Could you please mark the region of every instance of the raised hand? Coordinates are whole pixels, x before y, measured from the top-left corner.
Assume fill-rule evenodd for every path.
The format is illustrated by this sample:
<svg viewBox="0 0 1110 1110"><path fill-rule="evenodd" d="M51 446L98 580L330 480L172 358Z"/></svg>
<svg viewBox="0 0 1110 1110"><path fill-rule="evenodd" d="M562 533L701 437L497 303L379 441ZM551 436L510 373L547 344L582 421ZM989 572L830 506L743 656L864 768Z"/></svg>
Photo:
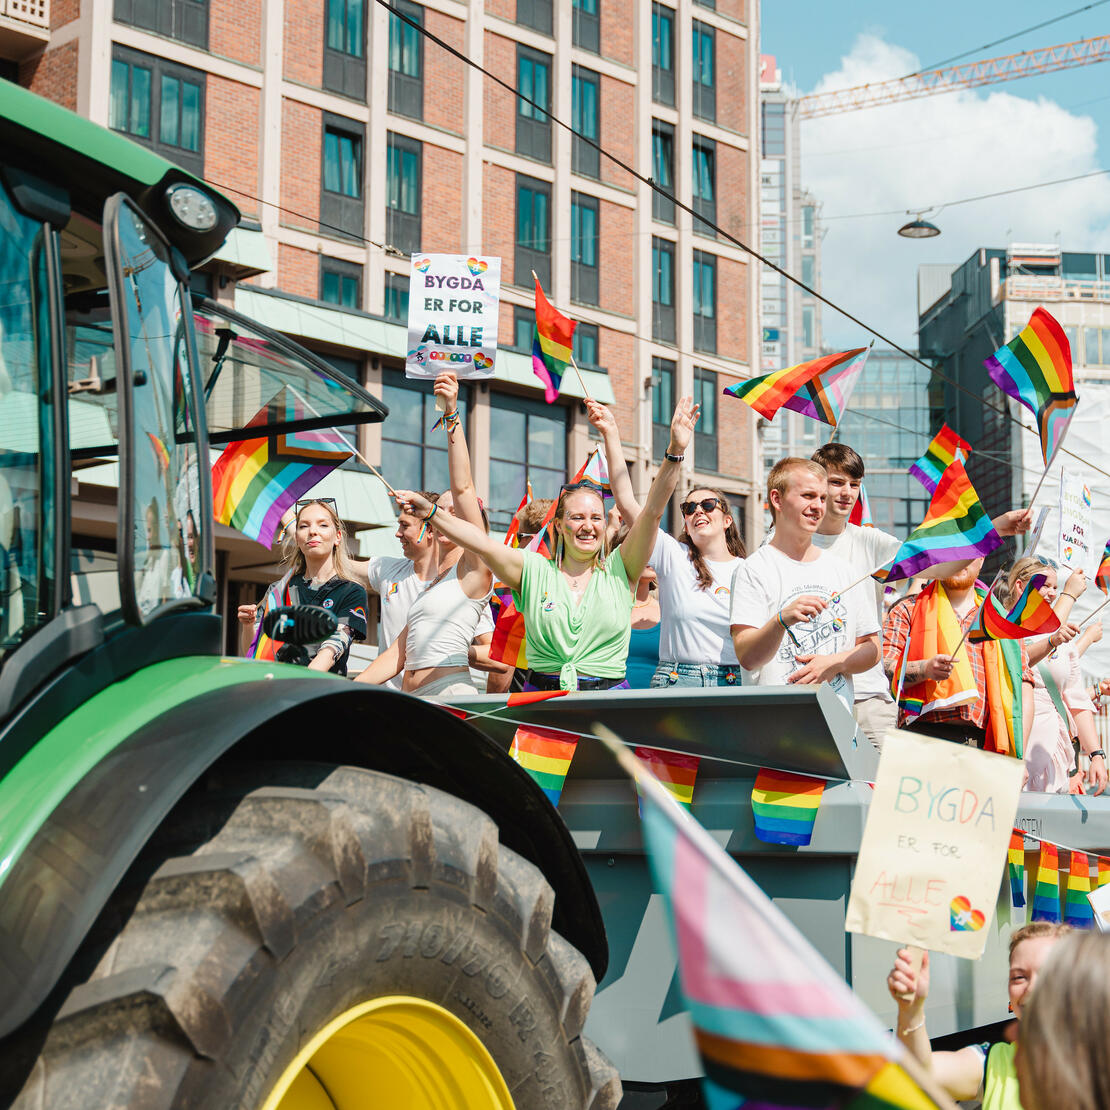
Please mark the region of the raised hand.
<svg viewBox="0 0 1110 1110"><path fill-rule="evenodd" d="M684 454L692 439L695 427L700 415L700 406L694 402L692 397L688 396L679 399L674 412L671 424L668 454Z"/></svg>
<svg viewBox="0 0 1110 1110"><path fill-rule="evenodd" d="M258 606L251 604L238 606L237 614L237 618L240 623L253 626L256 620Z"/></svg>
<svg viewBox="0 0 1110 1110"><path fill-rule="evenodd" d="M612 433L618 430L615 418L609 408L592 398L586 398L585 403L589 422L604 437L606 433Z"/></svg>
<svg viewBox="0 0 1110 1110"><path fill-rule="evenodd" d="M929 989L929 954L925 951L920 970L915 972L909 949L903 948L898 951L894 966L887 979L888 990L896 1001L904 1003L907 996L912 994L914 1002L922 1002L927 998Z"/></svg>
<svg viewBox="0 0 1110 1110"><path fill-rule="evenodd" d="M1033 523L1033 513L1032 508L1011 510L993 519L992 523L998 535L1003 537L1019 535L1030 531Z"/></svg>
<svg viewBox="0 0 1110 1110"><path fill-rule="evenodd" d="M1073 571L1069 576L1064 586L1063 592L1068 594L1077 599L1085 592L1087 585L1087 577L1084 570L1081 568Z"/></svg>
<svg viewBox="0 0 1110 1110"><path fill-rule="evenodd" d="M437 376L434 383L434 392L436 396L442 398L445 403L445 412L450 413L457 411L459 387L456 374L444 371Z"/></svg>
<svg viewBox="0 0 1110 1110"><path fill-rule="evenodd" d="M408 512L420 517L427 517L434 508L433 504L418 492L406 490L396 490L393 495L402 512Z"/></svg>

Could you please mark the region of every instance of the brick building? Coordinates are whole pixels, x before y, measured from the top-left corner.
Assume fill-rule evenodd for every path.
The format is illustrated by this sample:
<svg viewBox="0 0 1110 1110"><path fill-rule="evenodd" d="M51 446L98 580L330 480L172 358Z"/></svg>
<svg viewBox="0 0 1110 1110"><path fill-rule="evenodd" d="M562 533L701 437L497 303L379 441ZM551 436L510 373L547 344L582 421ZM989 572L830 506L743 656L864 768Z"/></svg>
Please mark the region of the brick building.
<svg viewBox="0 0 1110 1110"><path fill-rule="evenodd" d="M547 406L530 364L533 268L553 303L580 321L574 346L591 394L615 406L638 491L647 490L676 395L695 393L704 415L683 479L724 487L745 505L749 541L757 527L759 464L750 412L737 402L719 406L722 387L757 371L759 279L747 257L570 134L371 0L34 0L36 24L0 13L0 73L155 148L223 189L241 208L245 222L196 280L209 295L297 338L368 384L393 410L386 424L360 430L362 448L398 486L441 487L446 479L443 445L431 432L429 385L403 378L410 251L480 252L504 259L496 378L464 389L464 407L478 485L502 525L519 500L526 476L545 495L584 459L589 433L577 378L569 372L558 403ZM397 0L397 6L432 35L482 64L739 238L753 239L757 226L758 7L749 0L433 0L423 5ZM387 528L362 532L363 550L380 550ZM386 524L367 511L355 514L363 525Z"/></svg>

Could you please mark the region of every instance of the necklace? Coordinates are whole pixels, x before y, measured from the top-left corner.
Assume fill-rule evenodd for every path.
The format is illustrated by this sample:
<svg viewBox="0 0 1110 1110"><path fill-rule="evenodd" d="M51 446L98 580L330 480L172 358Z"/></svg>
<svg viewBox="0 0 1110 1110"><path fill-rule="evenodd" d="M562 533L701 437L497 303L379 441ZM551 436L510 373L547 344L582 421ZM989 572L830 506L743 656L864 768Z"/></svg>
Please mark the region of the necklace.
<svg viewBox="0 0 1110 1110"><path fill-rule="evenodd" d="M641 608L652 604L656 599L650 596L648 598L642 601L634 600L633 607L635 609Z"/></svg>

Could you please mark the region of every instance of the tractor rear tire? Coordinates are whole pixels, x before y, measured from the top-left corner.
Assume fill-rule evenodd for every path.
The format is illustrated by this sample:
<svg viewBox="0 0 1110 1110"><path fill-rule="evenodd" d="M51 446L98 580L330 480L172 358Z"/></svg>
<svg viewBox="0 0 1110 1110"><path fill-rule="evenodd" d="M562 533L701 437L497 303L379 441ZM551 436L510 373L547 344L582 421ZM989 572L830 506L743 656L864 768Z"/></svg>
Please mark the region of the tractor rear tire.
<svg viewBox="0 0 1110 1110"><path fill-rule="evenodd" d="M494 1094L474 1104L544 1110L612 1110L621 1099L617 1072L581 1034L596 983L584 957L550 928L554 893L536 868L499 844L497 828L481 811L443 792L364 769L296 763L235 768L185 796L153 841L130 897L125 882L74 961L72 985L47 1028L31 1038L17 1033L0 1053L0 1090L20 1110L164 1110L181 1107L257 1110L471 1105L452 1073L472 1070ZM358 1097L342 1094L343 1074L329 1075L311 1052L323 1033L368 1010L385 1022L363 1038L375 1043L354 1065ZM416 1011L442 1024L449 1042L422 1038L423 1025L404 1016ZM439 1065L442 1045L463 1052L460 1069ZM296 1096L305 1083L321 1089L311 1097Z"/></svg>

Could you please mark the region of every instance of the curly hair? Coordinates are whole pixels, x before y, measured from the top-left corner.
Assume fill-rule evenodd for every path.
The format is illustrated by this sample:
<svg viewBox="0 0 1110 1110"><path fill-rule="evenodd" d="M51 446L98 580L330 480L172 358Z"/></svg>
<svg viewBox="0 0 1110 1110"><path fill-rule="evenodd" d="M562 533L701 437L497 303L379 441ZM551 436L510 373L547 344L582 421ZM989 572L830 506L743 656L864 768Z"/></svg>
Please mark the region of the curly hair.
<svg viewBox="0 0 1110 1110"><path fill-rule="evenodd" d="M722 514L731 520L725 530L726 547L731 555L746 559L746 550L725 492L717 488L705 486L693 486L687 495L687 499L697 490L707 490L717 497ZM696 572L698 588L705 592L713 586L713 579L704 557L694 543L684 523L683 528L677 539L688 549L688 556Z"/></svg>

